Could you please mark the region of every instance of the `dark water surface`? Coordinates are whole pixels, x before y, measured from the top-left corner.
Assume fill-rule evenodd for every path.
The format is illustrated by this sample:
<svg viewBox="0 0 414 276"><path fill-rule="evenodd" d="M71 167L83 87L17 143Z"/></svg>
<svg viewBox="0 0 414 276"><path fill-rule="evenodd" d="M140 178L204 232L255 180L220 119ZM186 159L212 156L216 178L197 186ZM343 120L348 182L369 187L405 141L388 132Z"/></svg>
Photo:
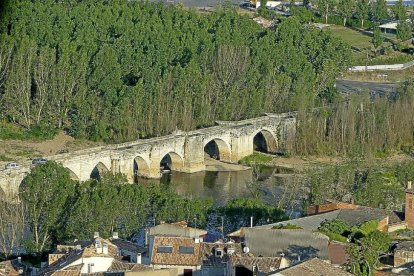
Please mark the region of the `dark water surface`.
<svg viewBox="0 0 414 276"><path fill-rule="evenodd" d="M180 195L191 198L213 198L215 206L221 206L236 198L249 197L255 193L260 195L263 200L268 203L278 207L284 209L289 216L296 217L302 213L304 200L307 194L307 191L303 184L301 176L288 169L281 167L260 167L258 175L254 174L252 169L246 170L225 172L221 171L207 171L189 174L174 171L170 173L164 174L160 182L169 185L174 191Z"/></svg>

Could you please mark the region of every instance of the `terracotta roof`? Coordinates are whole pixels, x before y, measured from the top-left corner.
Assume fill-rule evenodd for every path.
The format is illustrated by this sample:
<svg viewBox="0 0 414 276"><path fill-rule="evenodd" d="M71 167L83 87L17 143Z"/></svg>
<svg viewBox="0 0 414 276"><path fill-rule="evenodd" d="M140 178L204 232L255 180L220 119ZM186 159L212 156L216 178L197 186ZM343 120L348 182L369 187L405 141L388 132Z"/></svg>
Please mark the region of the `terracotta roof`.
<svg viewBox="0 0 414 276"><path fill-rule="evenodd" d="M252 270L253 267L257 267L259 272L266 273L275 272L273 271L279 270L282 258L283 257L261 257L243 256L233 255L235 256L230 256L230 261L233 267L234 266L240 266L240 265Z"/></svg>
<svg viewBox="0 0 414 276"><path fill-rule="evenodd" d="M0 275L3 276L18 276L19 274L18 263L17 259L15 260L11 260L0 262Z"/></svg>
<svg viewBox="0 0 414 276"><path fill-rule="evenodd" d="M214 243L208 243L202 242L202 258L203 266L225 266L229 258L229 255L238 255L242 254L242 247L240 243L231 243L233 242L225 243L220 242ZM223 256L220 257L216 256L216 249L223 249Z"/></svg>
<svg viewBox="0 0 414 276"><path fill-rule="evenodd" d="M305 275L308 276L352 276L352 274L334 266L328 263L317 258L313 258L313 259L303 262L283 270L277 273L276 275L291 276Z"/></svg>
<svg viewBox="0 0 414 276"><path fill-rule="evenodd" d="M195 243L194 238L182 237L174 237L156 236L151 237L154 239L153 244L151 260L151 264L174 265L181 265L196 266L201 265L201 243ZM172 253L163 253L157 251L158 246L172 246ZM185 247L194 247L194 252L189 254L184 254L180 253L180 246Z"/></svg>
<svg viewBox="0 0 414 276"><path fill-rule="evenodd" d="M53 275L58 271L63 270L72 263L81 258L96 257L111 257L113 258L118 255L118 251L117 247L108 240L100 238L96 238L94 243L92 243L88 246L83 248L80 250L72 250L67 254L51 265L46 267L39 272L39 275ZM98 243L102 248L105 244L108 248L108 254L101 253L97 253L97 247Z"/></svg>

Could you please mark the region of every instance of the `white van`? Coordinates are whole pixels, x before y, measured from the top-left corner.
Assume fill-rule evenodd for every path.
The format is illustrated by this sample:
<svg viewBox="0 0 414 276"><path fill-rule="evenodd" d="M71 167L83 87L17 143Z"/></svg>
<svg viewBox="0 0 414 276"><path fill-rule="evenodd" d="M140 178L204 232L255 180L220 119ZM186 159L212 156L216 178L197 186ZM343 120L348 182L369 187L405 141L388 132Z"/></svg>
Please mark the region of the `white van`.
<svg viewBox="0 0 414 276"><path fill-rule="evenodd" d="M6 170L7 169L18 169L20 168L18 164L14 162L12 162L5 165Z"/></svg>

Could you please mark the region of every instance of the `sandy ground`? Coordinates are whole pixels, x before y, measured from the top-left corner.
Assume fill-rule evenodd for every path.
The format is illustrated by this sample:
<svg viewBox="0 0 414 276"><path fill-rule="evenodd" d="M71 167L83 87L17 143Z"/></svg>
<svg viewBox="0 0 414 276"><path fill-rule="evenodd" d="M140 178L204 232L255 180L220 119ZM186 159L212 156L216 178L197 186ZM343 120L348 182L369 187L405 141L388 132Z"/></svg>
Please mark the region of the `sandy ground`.
<svg viewBox="0 0 414 276"><path fill-rule="evenodd" d="M35 157L38 157L54 155L59 153L75 151L76 150L97 146L104 143L98 143L87 141L80 140L76 140L72 137L68 135L64 134L64 132L60 132L54 139L43 141L31 141L9 140L0 140L0 161L5 162L12 160L31 159Z"/></svg>

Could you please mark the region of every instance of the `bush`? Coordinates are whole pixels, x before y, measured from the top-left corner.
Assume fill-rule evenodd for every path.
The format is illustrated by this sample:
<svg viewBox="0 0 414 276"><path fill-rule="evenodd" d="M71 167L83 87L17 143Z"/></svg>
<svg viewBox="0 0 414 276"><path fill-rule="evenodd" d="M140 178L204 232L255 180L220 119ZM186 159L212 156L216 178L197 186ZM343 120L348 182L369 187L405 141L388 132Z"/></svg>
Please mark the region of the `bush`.
<svg viewBox="0 0 414 276"><path fill-rule="evenodd" d="M302 229L302 228L293 224L287 223L289 224L284 225L280 224L272 227L272 229Z"/></svg>
<svg viewBox="0 0 414 276"><path fill-rule="evenodd" d="M241 165L242 164L246 165L257 164L262 164L271 162L273 159L273 157L262 153L256 152L252 153L254 154L245 157L239 161Z"/></svg>

